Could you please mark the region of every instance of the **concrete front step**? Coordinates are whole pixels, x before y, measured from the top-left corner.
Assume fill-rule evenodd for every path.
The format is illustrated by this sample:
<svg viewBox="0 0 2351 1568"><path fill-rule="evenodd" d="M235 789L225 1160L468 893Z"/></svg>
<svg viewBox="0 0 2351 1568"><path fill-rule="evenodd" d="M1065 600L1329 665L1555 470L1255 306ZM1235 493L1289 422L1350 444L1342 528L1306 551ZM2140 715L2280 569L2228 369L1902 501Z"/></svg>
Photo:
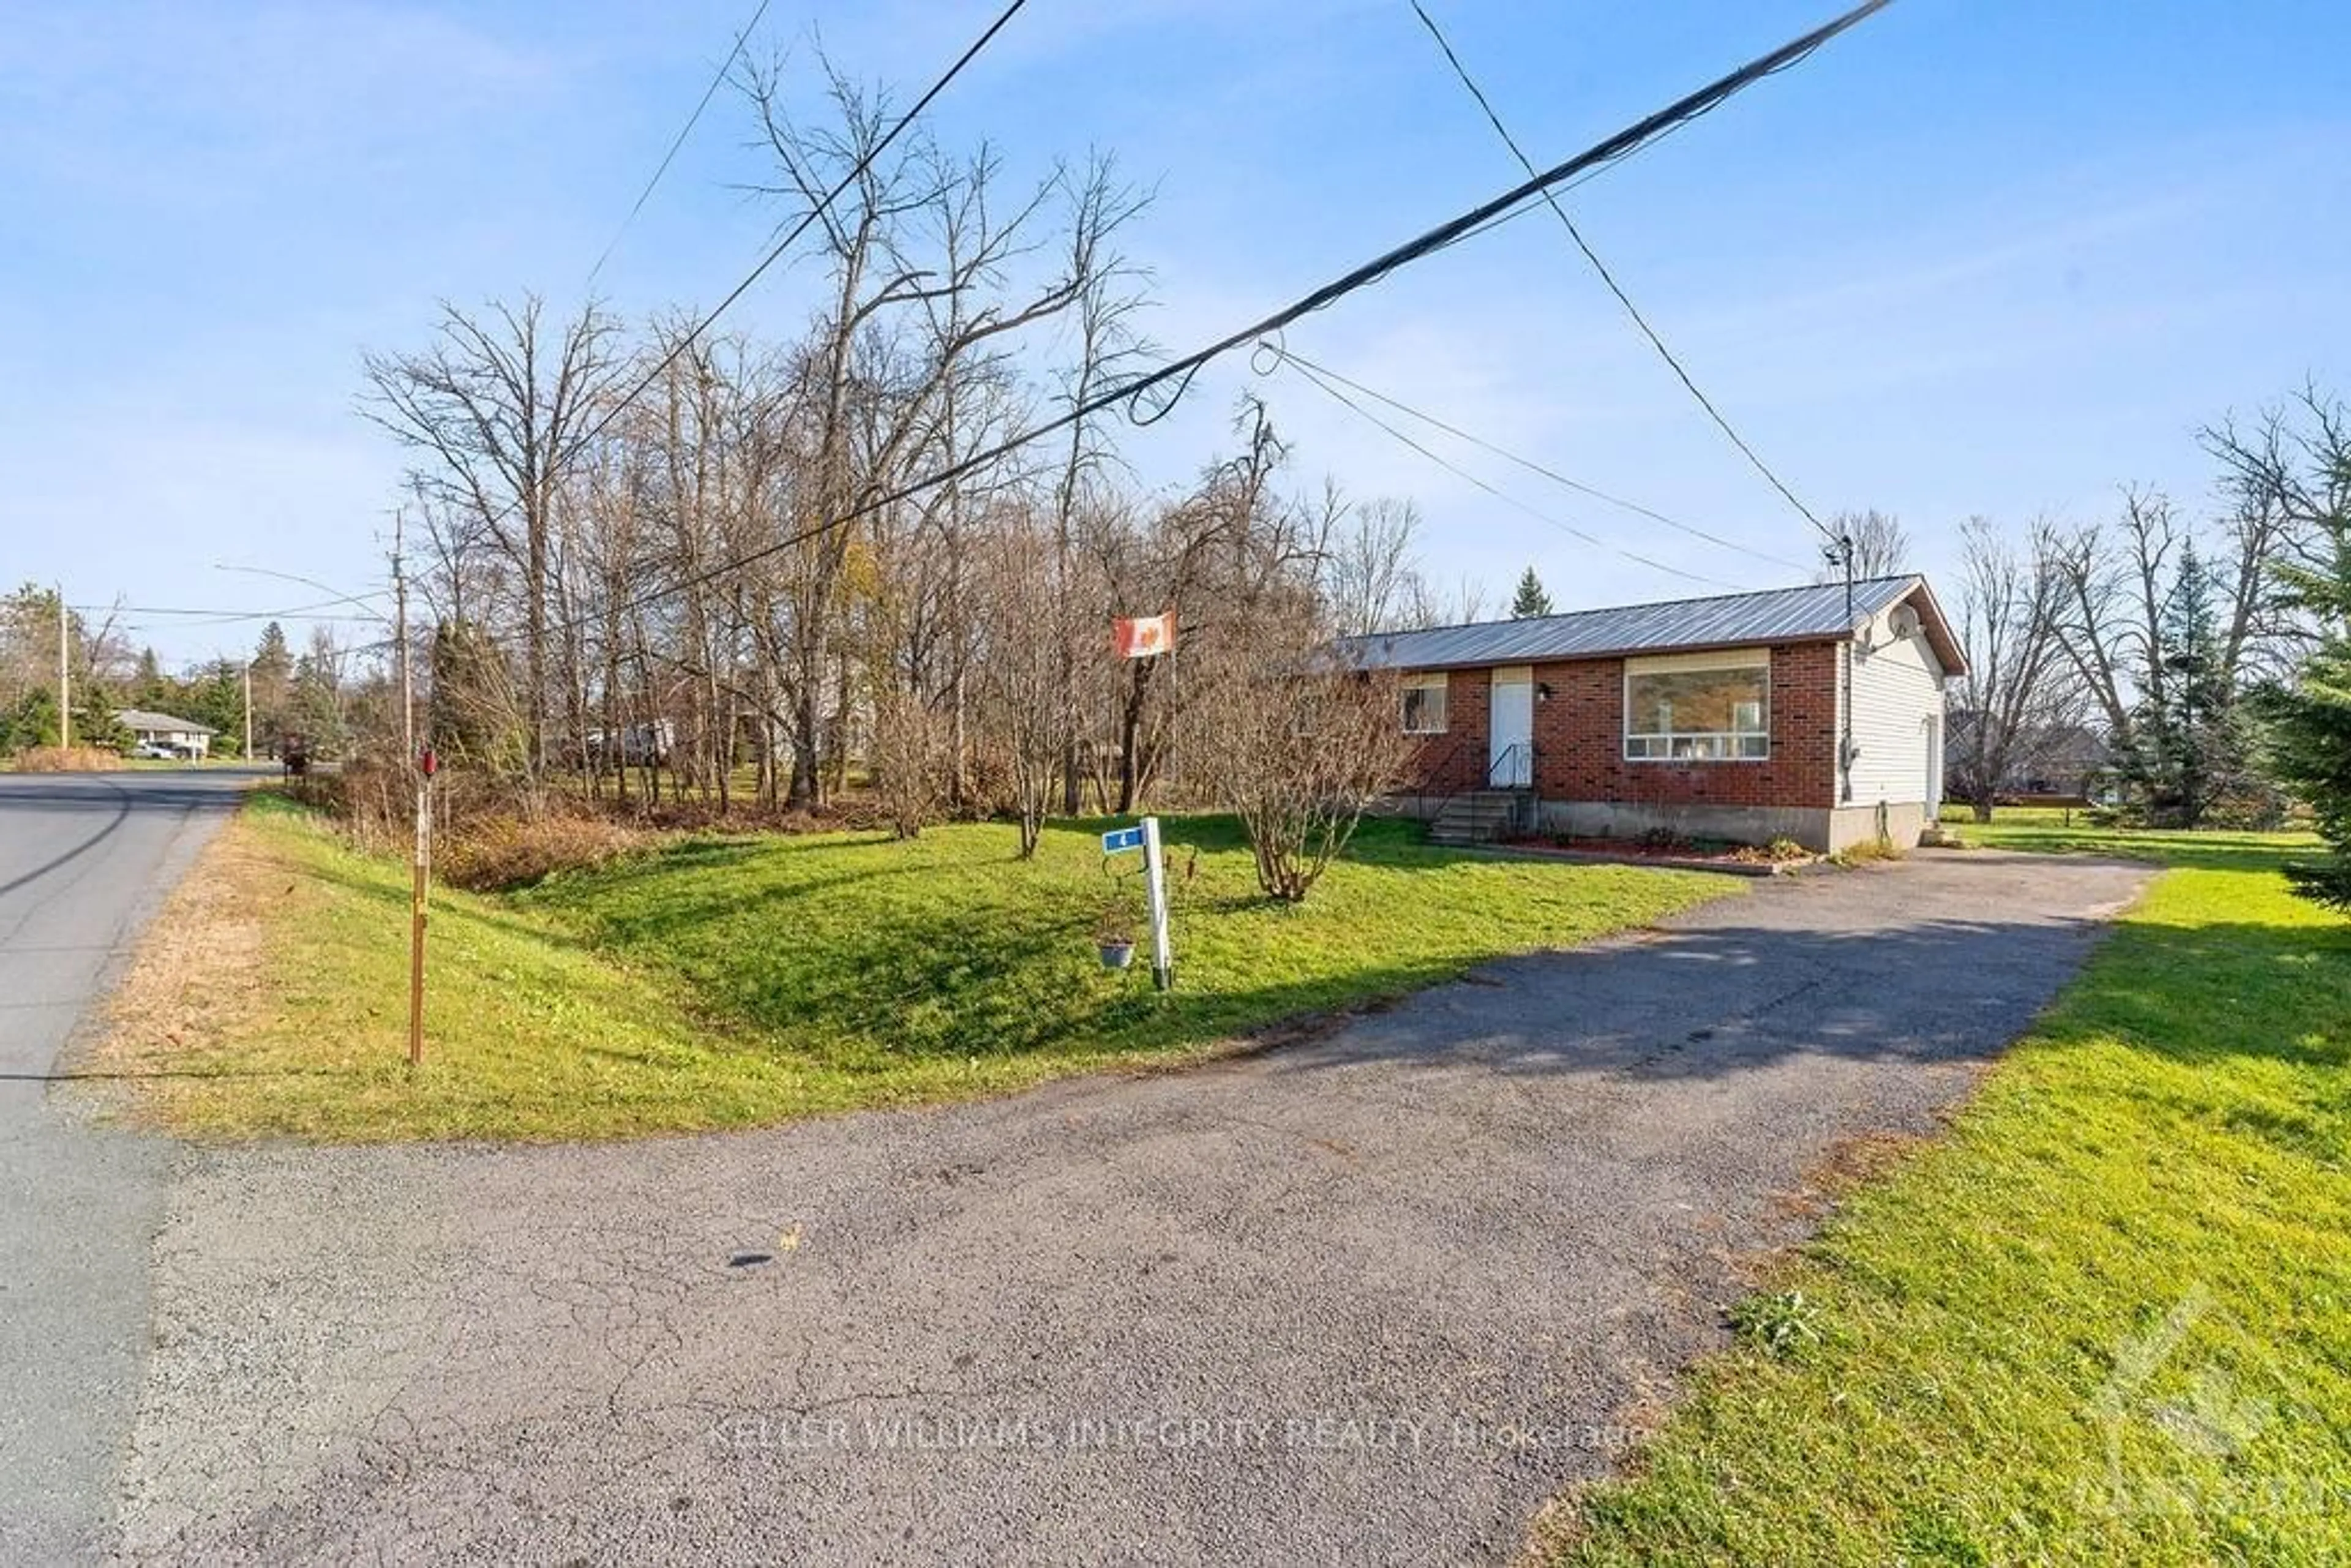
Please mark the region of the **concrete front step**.
<svg viewBox="0 0 2351 1568"><path fill-rule="evenodd" d="M1476 791L1447 800L1430 823L1430 841L1440 844L1459 845L1490 842L1514 827L1520 816L1521 797L1507 791Z"/></svg>
<svg viewBox="0 0 2351 1568"><path fill-rule="evenodd" d="M1507 801L1477 801L1456 800L1447 802L1437 812L1437 820L1475 820L1505 819L1514 816L1517 811L1516 804Z"/></svg>
<svg viewBox="0 0 2351 1568"><path fill-rule="evenodd" d="M1442 810L1465 809L1483 810L1491 809L1513 809L1523 797L1518 792L1500 790L1476 790L1455 795L1445 800Z"/></svg>

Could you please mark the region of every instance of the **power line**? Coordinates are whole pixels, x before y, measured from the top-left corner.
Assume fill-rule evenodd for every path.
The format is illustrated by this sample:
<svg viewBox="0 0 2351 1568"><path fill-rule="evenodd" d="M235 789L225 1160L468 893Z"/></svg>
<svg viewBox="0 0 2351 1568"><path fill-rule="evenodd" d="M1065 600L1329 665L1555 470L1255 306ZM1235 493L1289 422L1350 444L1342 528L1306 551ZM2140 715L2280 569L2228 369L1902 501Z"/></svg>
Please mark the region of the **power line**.
<svg viewBox="0 0 2351 1568"><path fill-rule="evenodd" d="M1839 536L1821 521L1735 428L1712 400L1701 390L1686 366L1658 335L1580 231L1555 194L1546 190L1543 198L1573 243L1646 340L1707 414L1763 478L1814 528L1834 543ZM1531 175L1535 168L1454 49L1449 40L1419 0L1409 0L1413 10L1435 41L1452 69L1511 154ZM1853 21L1883 7L1892 0L1874 0L1850 15Z"/></svg>
<svg viewBox="0 0 2351 1568"><path fill-rule="evenodd" d="M571 451L579 451L593 442L695 342L764 275L806 231L829 211L835 201L889 148L1023 7L1028 0L1011 0L987 27L818 202L793 225L737 285L682 337L587 431Z"/></svg>
<svg viewBox="0 0 2351 1568"><path fill-rule="evenodd" d="M337 597L327 602L344 604L361 612L378 623L384 623L385 617L364 601L369 599L380 599L389 596L386 591L372 590L358 594L339 594L334 587L316 578L275 569L232 563L215 563L215 570L272 578L313 589ZM396 528L398 514L395 510Z"/></svg>
<svg viewBox="0 0 2351 1568"><path fill-rule="evenodd" d="M1269 341L1259 344L1261 350L1305 372L1329 380L1442 432L1478 447L1566 488L1659 523L1702 540L1777 566L1799 571L1811 571L1810 566L1760 550L1575 479L1343 375L1277 343Z"/></svg>
<svg viewBox="0 0 2351 1568"><path fill-rule="evenodd" d="M309 605L259 612L245 612L206 608L125 605L72 604L68 608L80 614L115 613L191 618L198 622L198 627L181 627L185 630L198 629L201 625L270 620L332 622L381 621L381 617L371 613L319 613L330 606L349 602L343 598Z"/></svg>
<svg viewBox="0 0 2351 1568"><path fill-rule="evenodd" d="M550 475L592 444L697 340L778 261L798 238L824 215L845 191L868 170L1027 4L1027 0L1012 0L929 88L789 229L722 299L681 337L572 444L550 458L548 471ZM483 527L492 527L512 515L523 502L519 496L485 516ZM564 630L580 623L574 621L546 629L550 632Z"/></svg>
<svg viewBox="0 0 2351 1568"><path fill-rule="evenodd" d="M1297 360L1290 361L1292 367L1299 374L1326 394L1395 440L1506 505L1589 544L1658 571L1708 586L1732 589L1736 586L1693 572L1609 543L1580 528L1539 510L1452 462L1366 409Z"/></svg>
<svg viewBox="0 0 2351 1568"><path fill-rule="evenodd" d="M735 36L733 46L713 76L697 104L667 149L654 171L591 267L586 284L591 291L601 272L668 170L740 56L744 47L763 19L772 0L760 0L746 26Z"/></svg>
<svg viewBox="0 0 2351 1568"><path fill-rule="evenodd" d="M1204 365L1242 345L1279 335L1283 328L1456 243L1553 187L1606 167L1761 80L1798 63L1832 39L1882 9L1890 0L1864 0L1863 4L1706 85L1502 193L1384 253L1267 317L1176 361L1084 400L1055 417L908 484L868 499L839 516L601 611L597 615L621 615L782 552L836 528L967 475L1119 402L1139 408L1143 394L1173 382L1176 389L1166 403L1137 422L1146 423L1165 415ZM545 629L550 633L570 630L598 617L583 616ZM1019 7L1018 0L979 42L983 43Z"/></svg>

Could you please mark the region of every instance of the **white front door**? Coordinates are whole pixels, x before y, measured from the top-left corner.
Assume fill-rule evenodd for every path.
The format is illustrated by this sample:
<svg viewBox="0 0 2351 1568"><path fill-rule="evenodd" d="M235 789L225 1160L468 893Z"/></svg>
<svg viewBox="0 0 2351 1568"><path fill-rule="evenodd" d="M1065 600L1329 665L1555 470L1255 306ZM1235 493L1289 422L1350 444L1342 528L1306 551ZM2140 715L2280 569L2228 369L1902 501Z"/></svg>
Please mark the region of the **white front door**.
<svg viewBox="0 0 2351 1568"><path fill-rule="evenodd" d="M1530 789L1533 782L1533 713L1535 687L1531 666L1498 668L1492 672L1489 692L1489 787L1498 789Z"/></svg>

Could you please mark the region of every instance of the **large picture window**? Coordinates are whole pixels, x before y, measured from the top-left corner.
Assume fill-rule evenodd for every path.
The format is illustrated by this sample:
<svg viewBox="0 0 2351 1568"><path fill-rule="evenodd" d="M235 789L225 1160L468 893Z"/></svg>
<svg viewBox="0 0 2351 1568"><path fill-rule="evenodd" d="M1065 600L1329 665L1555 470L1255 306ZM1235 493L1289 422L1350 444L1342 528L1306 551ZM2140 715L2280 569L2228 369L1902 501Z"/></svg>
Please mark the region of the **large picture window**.
<svg viewBox="0 0 2351 1568"><path fill-rule="evenodd" d="M1446 733L1447 727L1447 676L1440 674L1407 676L1402 684L1402 727L1406 734L1431 735Z"/></svg>
<svg viewBox="0 0 2351 1568"><path fill-rule="evenodd" d="M1627 663L1625 683L1625 757L1635 760L1761 760L1769 758L1770 688L1768 654L1751 656L1676 657Z"/></svg>

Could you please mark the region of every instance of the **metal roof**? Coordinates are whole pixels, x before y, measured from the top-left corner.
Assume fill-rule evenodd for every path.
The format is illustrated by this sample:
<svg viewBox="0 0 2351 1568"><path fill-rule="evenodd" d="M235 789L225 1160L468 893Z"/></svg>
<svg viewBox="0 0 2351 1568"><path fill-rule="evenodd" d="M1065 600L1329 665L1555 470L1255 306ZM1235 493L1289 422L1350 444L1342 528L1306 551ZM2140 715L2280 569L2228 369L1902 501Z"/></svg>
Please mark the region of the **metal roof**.
<svg viewBox="0 0 2351 1568"><path fill-rule="evenodd" d="M1413 631L1373 633L1351 644L1363 664L1373 668L1434 669L1495 665L1845 637L1862 622L1918 591L1920 614L1947 664L1956 670L1962 662L1922 577L1906 575L1860 580L1854 585L1853 613L1847 616L1844 582Z"/></svg>
<svg viewBox="0 0 2351 1568"><path fill-rule="evenodd" d="M218 732L210 727L193 721L147 710L126 709L117 711L115 717L122 727L137 731L213 735Z"/></svg>

